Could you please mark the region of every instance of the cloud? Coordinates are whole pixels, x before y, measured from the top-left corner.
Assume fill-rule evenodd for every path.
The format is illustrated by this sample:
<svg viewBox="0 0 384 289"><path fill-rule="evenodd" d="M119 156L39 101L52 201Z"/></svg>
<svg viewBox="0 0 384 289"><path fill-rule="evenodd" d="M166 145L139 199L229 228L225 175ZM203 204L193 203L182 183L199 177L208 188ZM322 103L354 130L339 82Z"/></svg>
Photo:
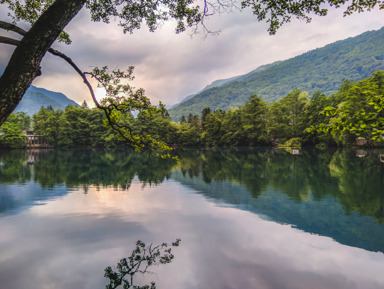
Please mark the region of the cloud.
<svg viewBox="0 0 384 289"><path fill-rule="evenodd" d="M211 35L204 39L201 35L196 35L191 38L188 33L174 34L174 23L166 23L155 33L148 32L146 28L124 35L116 23L107 24L91 22L88 13L84 10L69 24L66 30L70 33L73 43L69 46L54 44L59 49L69 56L84 70L90 70L95 66L107 66L111 68L135 66L136 79L133 86L145 88L149 97L155 102L160 100L167 104L174 104L190 94L198 91L213 81L246 73L262 65L290 58L341 39L357 35L368 30L382 28L382 12L374 11L343 17L342 10L331 10L327 17L315 17L310 25L296 19L281 28L275 36L270 36L266 30L268 25L256 21L255 17L248 11L235 11L229 14L216 15L207 20L208 27L213 30L221 30L220 35ZM77 102L90 101L90 96L81 81L75 73L64 61L47 56L42 65L43 75L35 80L35 85L62 92ZM0 66L5 64L10 55L10 50L0 50Z"/></svg>

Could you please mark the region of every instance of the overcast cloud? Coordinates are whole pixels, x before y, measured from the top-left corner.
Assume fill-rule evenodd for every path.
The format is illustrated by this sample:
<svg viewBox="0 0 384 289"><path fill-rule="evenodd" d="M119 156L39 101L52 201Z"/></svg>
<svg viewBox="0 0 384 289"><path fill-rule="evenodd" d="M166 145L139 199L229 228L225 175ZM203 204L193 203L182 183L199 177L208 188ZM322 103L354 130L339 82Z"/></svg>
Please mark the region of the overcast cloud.
<svg viewBox="0 0 384 289"><path fill-rule="evenodd" d="M315 17L310 24L296 20L282 27L275 36L269 36L265 23L256 22L256 18L247 11L219 15L211 18L207 23L210 29L222 31L217 35L211 35L204 39L201 35L196 35L191 38L189 33L175 34L173 23L168 23L154 33L150 33L144 28L131 35L122 33L121 28L114 24L91 23L86 11L82 11L67 27L73 41L72 45L54 44L57 48L69 56L85 71L89 71L95 66L108 66L112 68L125 68L131 65L135 66L135 77L134 86L144 88L154 104L160 100L166 104L175 104L187 96L200 90L213 81L247 73L262 65L290 58L333 42L360 34L366 31L379 29L384 26L383 12L377 11L369 12L343 17L342 10L331 10L327 17ZM64 93L70 98L80 103L84 100L91 104L91 98L80 78L66 63L58 58L47 54L42 63L42 75L34 81L33 85ZM5 65L10 56L11 48L0 44L0 66ZM0 12L0 17L4 20L4 11Z"/></svg>

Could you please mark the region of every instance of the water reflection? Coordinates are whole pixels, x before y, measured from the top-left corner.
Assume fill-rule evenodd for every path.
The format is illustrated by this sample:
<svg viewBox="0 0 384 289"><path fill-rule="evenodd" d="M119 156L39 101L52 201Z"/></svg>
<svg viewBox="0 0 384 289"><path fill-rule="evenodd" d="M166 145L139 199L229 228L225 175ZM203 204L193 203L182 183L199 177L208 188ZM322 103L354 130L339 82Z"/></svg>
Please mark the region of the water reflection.
<svg viewBox="0 0 384 289"><path fill-rule="evenodd" d="M261 195L271 191L281 192L298 203L310 200L322 201L327 197L333 197L339 201L348 214L358 211L361 215L374 217L377 223L383 223L384 166L379 160L380 151L370 151L368 157L362 158L356 156L356 152L352 150L324 150L320 151L312 149L302 150L299 155L294 155L283 149L274 154L269 149L245 150L217 150L187 151L181 156L182 164L181 170L184 176L191 178L200 176L205 183L210 184L214 182L228 182L232 184L240 184L250 192L253 198L257 198ZM231 199L233 195L227 196L222 194L222 198Z"/></svg>
<svg viewBox="0 0 384 289"><path fill-rule="evenodd" d="M33 152L33 158L25 151L0 152L0 289L39 288L104 288L103 269L129 253L137 239L156 243L182 238L182 245L177 251L174 263L158 268L155 280L159 288L196 288L319 289L384 288L384 278L381 268L384 261L384 252L383 198L383 166L376 151L367 151L365 157L356 156L356 151L314 150L300 150L298 156L283 150L256 149L222 150L206 149L179 151L180 164L154 159L121 150L56 150Z"/></svg>
<svg viewBox="0 0 384 289"><path fill-rule="evenodd" d="M235 206L267 217L280 223L289 224L308 232L329 236L342 243L374 251L384 251L384 231L381 225L384 221L384 163L380 162L380 151L324 150L304 149L298 154L283 150L273 151L267 148L258 149L236 149L226 150L204 149L185 150L179 152L180 164L157 159L123 150L74 150L0 151L0 212L31 206L37 202L64 195L72 188L81 189L86 194L91 186L99 189L110 186L119 190L128 190L135 176L145 185L159 184L170 177L200 192L210 199L218 203Z"/></svg>

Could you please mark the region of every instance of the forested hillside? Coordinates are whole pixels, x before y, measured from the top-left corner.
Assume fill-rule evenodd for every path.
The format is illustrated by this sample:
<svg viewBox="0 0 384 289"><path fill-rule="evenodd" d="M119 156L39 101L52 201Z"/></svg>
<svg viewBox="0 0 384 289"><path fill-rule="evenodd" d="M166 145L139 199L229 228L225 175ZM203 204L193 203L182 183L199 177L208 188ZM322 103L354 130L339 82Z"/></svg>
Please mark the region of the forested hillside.
<svg viewBox="0 0 384 289"><path fill-rule="evenodd" d="M384 69L384 28L377 31L369 31L355 37L339 41L290 59L271 66L264 70L249 73L235 80L227 83L222 86L205 90L170 110L170 114L173 120L179 121L182 115L199 114L206 107L213 109L227 109L231 107L236 107L245 104L251 94L256 94L262 99L268 102L276 101L296 88L308 92L311 97L317 90L327 95L335 93L346 78L352 81L356 81L370 76L375 71Z"/></svg>

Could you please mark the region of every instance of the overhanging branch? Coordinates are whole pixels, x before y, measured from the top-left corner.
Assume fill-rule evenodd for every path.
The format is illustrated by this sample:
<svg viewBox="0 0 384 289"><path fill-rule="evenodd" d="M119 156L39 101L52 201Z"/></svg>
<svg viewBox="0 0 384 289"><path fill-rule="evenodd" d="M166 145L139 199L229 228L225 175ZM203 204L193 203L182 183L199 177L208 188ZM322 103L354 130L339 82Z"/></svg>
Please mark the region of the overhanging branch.
<svg viewBox="0 0 384 289"><path fill-rule="evenodd" d="M89 74L93 78L94 78L107 89L106 84L94 73L82 72L78 66L74 63L72 59L61 52L52 48L48 48L48 52L63 59L79 74L83 81L87 86L93 101L98 109L103 109L109 125L120 137L124 141L135 149L151 151L151 147L160 145L156 140L146 137L139 137L134 135L131 126L115 120L115 117L112 117L113 113L117 111L121 113L125 113L127 104L123 104L121 108L119 104L113 102L108 105L101 105L96 98L92 86L85 75ZM23 36L27 34L28 32L13 24L2 21L0 21L0 29L15 32ZM18 47L23 40L18 40L8 37L0 36L0 43L11 45ZM114 72L114 77L132 79L131 75L133 67L129 69L129 73L125 74L120 71ZM149 108L151 107L150 102L146 103L146 96L144 100L145 107ZM137 104L132 106L133 108L143 107ZM135 97L136 101L140 101L138 97ZM102 69L100 72L106 73ZM124 86L116 86L120 88ZM142 105L144 103L138 102ZM119 92L119 89L115 91ZM120 92L124 92L124 89Z"/></svg>
<svg viewBox="0 0 384 289"><path fill-rule="evenodd" d="M98 102L96 98L92 87L85 75L79 68L72 60L72 59L59 51L49 47L48 52L63 59L74 68L74 69L82 78L84 82L87 86L89 90L93 100L95 104L98 108L102 108L102 107ZM10 45L17 46L20 42L21 41L17 40L7 37L0 36L0 43L8 44ZM22 31L26 32L20 28L20 32ZM0 22L0 28L4 28L2 27ZM17 26L13 25L14 27L18 28ZM14 30L12 29L12 31L16 31Z"/></svg>
<svg viewBox="0 0 384 289"><path fill-rule="evenodd" d="M25 30L13 24L7 22L1 21L0 22L0 28L8 31L12 31L17 33L23 36L28 32Z"/></svg>

